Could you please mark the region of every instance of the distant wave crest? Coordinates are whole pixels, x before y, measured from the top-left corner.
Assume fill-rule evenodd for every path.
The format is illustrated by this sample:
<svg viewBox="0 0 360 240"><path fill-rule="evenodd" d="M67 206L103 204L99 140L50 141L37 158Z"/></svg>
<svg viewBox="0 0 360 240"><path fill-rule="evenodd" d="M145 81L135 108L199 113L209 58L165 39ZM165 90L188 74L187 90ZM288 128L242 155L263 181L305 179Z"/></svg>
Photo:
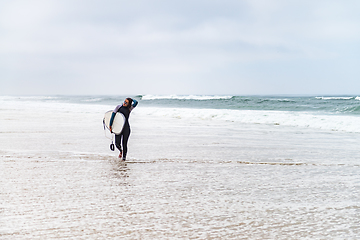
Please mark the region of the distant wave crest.
<svg viewBox="0 0 360 240"><path fill-rule="evenodd" d="M316 99L323 100L348 100L355 99L360 100L360 98L358 97L354 98L356 97L315 97Z"/></svg>
<svg viewBox="0 0 360 240"><path fill-rule="evenodd" d="M162 100L166 99L183 100L219 100L230 99L234 97L232 96L223 96L219 95L215 96L209 95L145 95L140 98L143 100Z"/></svg>

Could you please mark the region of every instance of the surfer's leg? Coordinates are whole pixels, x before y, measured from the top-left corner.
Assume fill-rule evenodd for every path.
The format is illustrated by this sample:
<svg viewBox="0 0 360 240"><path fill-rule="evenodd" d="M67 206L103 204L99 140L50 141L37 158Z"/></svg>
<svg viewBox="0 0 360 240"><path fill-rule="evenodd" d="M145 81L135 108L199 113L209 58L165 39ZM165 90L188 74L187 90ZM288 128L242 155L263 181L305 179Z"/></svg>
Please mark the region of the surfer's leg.
<svg viewBox="0 0 360 240"><path fill-rule="evenodd" d="M121 154L122 152L121 143L121 139L122 135L121 134L119 135L115 135L115 144L117 148L120 152Z"/></svg>
<svg viewBox="0 0 360 240"><path fill-rule="evenodd" d="M123 148L123 160L125 160L127 155L127 151L128 149L127 144L130 134L130 130L123 132L123 140L122 138L123 142L122 140Z"/></svg>

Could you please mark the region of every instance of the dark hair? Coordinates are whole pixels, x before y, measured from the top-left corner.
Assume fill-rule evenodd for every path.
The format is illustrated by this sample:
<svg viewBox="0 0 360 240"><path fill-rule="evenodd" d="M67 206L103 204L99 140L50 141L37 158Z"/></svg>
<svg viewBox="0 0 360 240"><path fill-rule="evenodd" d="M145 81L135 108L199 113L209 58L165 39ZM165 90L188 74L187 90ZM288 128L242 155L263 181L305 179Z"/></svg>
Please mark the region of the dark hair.
<svg viewBox="0 0 360 240"><path fill-rule="evenodd" d="M127 107L130 108L132 106L132 102L133 102L132 98L127 98L125 99L129 101L129 103Z"/></svg>

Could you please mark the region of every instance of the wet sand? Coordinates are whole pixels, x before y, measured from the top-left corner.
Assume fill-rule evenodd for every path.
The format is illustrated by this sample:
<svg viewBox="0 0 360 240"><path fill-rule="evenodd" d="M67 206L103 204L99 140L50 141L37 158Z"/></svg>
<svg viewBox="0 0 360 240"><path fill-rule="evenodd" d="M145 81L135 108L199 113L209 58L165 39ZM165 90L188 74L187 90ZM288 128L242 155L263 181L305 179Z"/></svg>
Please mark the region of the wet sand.
<svg viewBox="0 0 360 240"><path fill-rule="evenodd" d="M101 123L103 112L108 111L101 106L80 109L59 106L44 114L44 105L37 108L29 108L20 115L15 110L5 109L6 115L0 116L0 161L1 175L0 212L1 218L0 239L102 239L106 238L123 239L349 239L356 239L360 234L358 223L360 212L360 169L357 150L358 135L296 129L277 126L249 125L236 125L229 123L208 122L203 124L175 119L143 118L140 107L131 117L132 133L129 144L129 160L125 163L116 158L117 153L109 150L110 139L105 138ZM89 131L84 131L73 122L78 123Z"/></svg>

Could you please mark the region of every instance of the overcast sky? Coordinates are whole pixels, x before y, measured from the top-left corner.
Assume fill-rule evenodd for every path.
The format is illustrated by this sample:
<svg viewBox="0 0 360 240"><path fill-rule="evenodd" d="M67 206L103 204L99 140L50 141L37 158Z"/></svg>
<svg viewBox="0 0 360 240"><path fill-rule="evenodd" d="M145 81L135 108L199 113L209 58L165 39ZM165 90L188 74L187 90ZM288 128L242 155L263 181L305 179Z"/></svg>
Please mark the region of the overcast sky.
<svg viewBox="0 0 360 240"><path fill-rule="evenodd" d="M0 95L104 94L204 94L235 94L239 95L258 94L294 94L353 95L360 94L360 0L354 0L293 0L183 0L179 1L163 0L126 1L114 0L0 0Z"/></svg>

